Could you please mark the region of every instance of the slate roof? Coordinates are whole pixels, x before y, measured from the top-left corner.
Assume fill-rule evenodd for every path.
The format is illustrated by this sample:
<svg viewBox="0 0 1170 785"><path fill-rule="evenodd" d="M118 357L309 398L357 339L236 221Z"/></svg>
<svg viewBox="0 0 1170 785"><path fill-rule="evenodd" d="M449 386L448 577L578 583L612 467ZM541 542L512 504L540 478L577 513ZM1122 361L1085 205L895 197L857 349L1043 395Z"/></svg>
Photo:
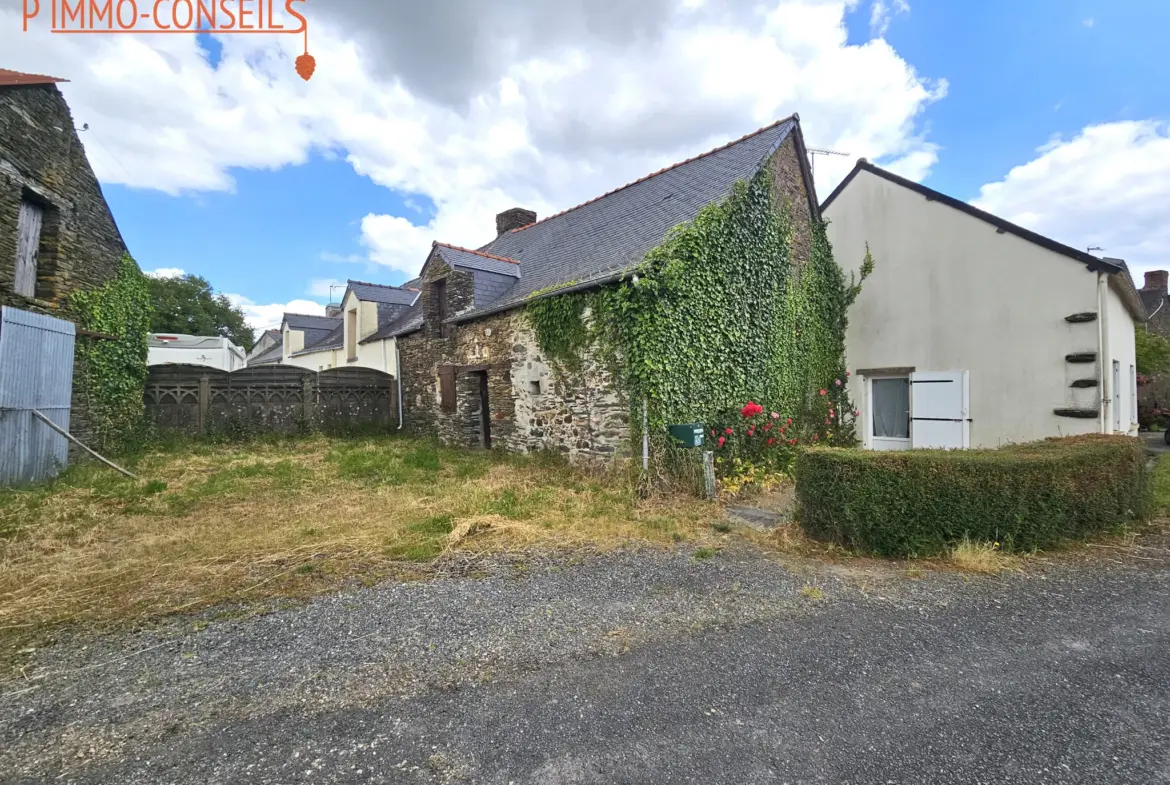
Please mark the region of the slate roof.
<svg viewBox="0 0 1170 785"><path fill-rule="evenodd" d="M478 250L472 250L442 243L434 242L432 248L436 248L449 265L505 275L517 278L521 278L521 267L518 261L502 257Z"/></svg>
<svg viewBox="0 0 1170 785"><path fill-rule="evenodd" d="M310 315L290 313L284 313L283 320L290 329L298 330L313 329L323 329L327 331L332 330L336 325L341 317L334 317Z"/></svg>
<svg viewBox="0 0 1170 785"><path fill-rule="evenodd" d="M361 341L362 344L407 334L416 331L423 326L423 311L420 299L396 319Z"/></svg>
<svg viewBox="0 0 1170 785"><path fill-rule="evenodd" d="M290 354L290 356L298 356L323 351L343 348L344 323L339 319L336 327L320 336L315 338L314 342L310 344L309 331L305 331L305 345L303 349Z"/></svg>
<svg viewBox="0 0 1170 785"><path fill-rule="evenodd" d="M399 287L375 284L360 281L348 280L346 296L352 291L360 301L410 306L418 295L418 292Z"/></svg>
<svg viewBox="0 0 1170 785"><path fill-rule="evenodd" d="M475 252L466 251L460 259L500 257L520 263L520 277L513 286L493 302L482 304L451 320L464 321L517 306L535 292L553 287L603 282L638 265L648 251L659 245L671 229L693 218L704 206L723 199L737 181L751 177L795 128L799 156L805 156L797 115L791 116L723 146L654 173L580 205L521 228L506 232ZM806 188L810 194L810 209L816 214L815 192L806 168ZM445 258L453 247L438 244ZM408 331L412 321L401 324L398 334Z"/></svg>
<svg viewBox="0 0 1170 785"><path fill-rule="evenodd" d="M278 335L276 342L270 347L260 354L248 359L247 366L251 367L259 365L272 364L276 364L281 362L283 358L283 341L282 336Z"/></svg>

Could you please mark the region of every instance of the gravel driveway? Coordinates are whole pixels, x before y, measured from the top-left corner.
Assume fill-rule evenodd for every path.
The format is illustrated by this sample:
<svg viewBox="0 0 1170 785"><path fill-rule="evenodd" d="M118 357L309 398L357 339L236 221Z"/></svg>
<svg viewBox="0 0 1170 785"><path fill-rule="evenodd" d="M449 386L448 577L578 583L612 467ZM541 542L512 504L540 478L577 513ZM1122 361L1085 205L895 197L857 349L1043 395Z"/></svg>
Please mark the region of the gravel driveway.
<svg viewBox="0 0 1170 785"><path fill-rule="evenodd" d="M916 579L891 566L784 565L744 544L702 560L686 552L625 552L576 560L491 561L467 575L357 590L248 618L174 622L161 630L54 645L33 655L38 681L0 683L0 782L179 783L920 783L1170 783L1170 556L1162 549L1037 565L1022 574L987 578L928 572Z"/></svg>

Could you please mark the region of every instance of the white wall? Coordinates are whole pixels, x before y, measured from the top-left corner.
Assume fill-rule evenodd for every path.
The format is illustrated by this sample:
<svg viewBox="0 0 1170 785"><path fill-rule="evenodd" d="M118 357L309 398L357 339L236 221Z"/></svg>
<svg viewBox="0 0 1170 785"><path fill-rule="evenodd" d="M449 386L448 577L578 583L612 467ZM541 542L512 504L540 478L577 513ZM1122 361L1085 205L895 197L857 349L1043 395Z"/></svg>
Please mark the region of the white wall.
<svg viewBox="0 0 1170 785"><path fill-rule="evenodd" d="M1133 397L1134 387L1130 369L1136 364L1135 325L1120 296L1113 285L1107 288L1105 325L1108 336L1107 341L1108 361L1104 366L1109 369L1109 384L1112 385L1112 361L1116 360L1120 366L1120 385L1114 397L1110 389L1110 400L1117 400L1119 404L1120 427L1119 432L1137 434L1137 414L1133 407ZM1113 430L1115 419L1110 409L1107 422L1109 430Z"/></svg>
<svg viewBox="0 0 1170 785"><path fill-rule="evenodd" d="M1098 408L1098 388L1071 388L1073 379L1097 377L1096 364L1066 364L1065 354L1098 351L1098 323L1069 324L1064 318L1073 313L1097 311L1097 275L1080 263L997 229L993 225L862 170L825 211L835 258L847 274L860 268L867 242L877 266L848 315L847 362L850 370L889 367L913 367L920 371L968 370L970 374L972 447L985 447L1099 430L1099 420L1055 416L1055 407ZM1133 350L1133 322L1118 299L1116 315L1108 321L1111 336L1116 330L1120 347L1128 330L1128 353L1123 360L1125 377ZM865 384L855 373L850 390L862 413L858 431L868 432L868 406L862 393Z"/></svg>

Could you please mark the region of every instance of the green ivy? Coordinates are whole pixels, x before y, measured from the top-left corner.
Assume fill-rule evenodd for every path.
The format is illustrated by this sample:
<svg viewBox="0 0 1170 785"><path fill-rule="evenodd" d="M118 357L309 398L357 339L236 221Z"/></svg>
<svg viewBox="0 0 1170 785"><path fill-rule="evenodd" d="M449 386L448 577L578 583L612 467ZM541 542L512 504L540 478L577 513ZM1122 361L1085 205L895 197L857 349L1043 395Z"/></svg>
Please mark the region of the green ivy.
<svg viewBox="0 0 1170 785"><path fill-rule="evenodd" d="M632 277L610 287L535 300L525 308L543 352L559 362L577 362L583 349L592 343L613 362L630 398L633 422L641 421L640 402L648 399L651 432L659 432L667 423L720 422L751 399L787 417L825 422L823 388L833 389L833 403L835 443L853 439L850 416L847 429L841 419L853 413L846 394L834 384L845 377L846 310L860 291L860 280L847 281L833 258L823 222L812 225L809 259L795 264L792 258L793 229L789 214L792 205L780 203L772 187L773 175L767 166L750 180L738 183L727 200L704 207L693 220L674 229L662 244L649 252ZM873 263L867 252L861 280L872 270Z"/></svg>
<svg viewBox="0 0 1170 785"><path fill-rule="evenodd" d="M99 288L75 292L69 300L80 329L116 336L117 340L79 337L76 344L75 384L93 427L93 447L100 451L117 452L128 447L142 431L144 409L143 397L147 371L147 338L151 315L148 281L130 256L124 254L115 278Z"/></svg>

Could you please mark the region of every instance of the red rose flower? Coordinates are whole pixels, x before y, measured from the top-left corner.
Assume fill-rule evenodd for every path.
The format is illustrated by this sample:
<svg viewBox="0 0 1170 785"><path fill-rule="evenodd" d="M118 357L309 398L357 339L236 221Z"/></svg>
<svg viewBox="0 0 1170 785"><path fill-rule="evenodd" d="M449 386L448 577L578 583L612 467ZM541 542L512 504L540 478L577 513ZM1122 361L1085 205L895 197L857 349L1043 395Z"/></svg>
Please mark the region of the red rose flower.
<svg viewBox="0 0 1170 785"><path fill-rule="evenodd" d="M746 418L762 413L764 410L762 406L750 400L741 410L741 415Z"/></svg>
<svg viewBox="0 0 1170 785"><path fill-rule="evenodd" d="M755 432L755 428L753 427L749 429L747 433L749 436L753 436Z"/></svg>
<svg viewBox="0 0 1170 785"><path fill-rule="evenodd" d="M855 410L854 415L855 417L859 417L860 416L860 412L859 410Z"/></svg>
<svg viewBox="0 0 1170 785"><path fill-rule="evenodd" d="M726 438L722 436L720 436L718 440L718 446L721 447L723 446L726 440Z"/></svg>
<svg viewBox="0 0 1170 785"><path fill-rule="evenodd" d="M767 431L771 430L773 423L771 422L767 422L763 427L763 431Z"/></svg>
<svg viewBox="0 0 1170 785"><path fill-rule="evenodd" d="M826 389L822 389L818 392L821 396L825 396L827 394L827 390Z"/></svg>
<svg viewBox="0 0 1170 785"><path fill-rule="evenodd" d="M774 438L770 438L767 440L767 444L770 445L774 444L775 440Z"/></svg>
<svg viewBox="0 0 1170 785"><path fill-rule="evenodd" d="M733 429L729 427L727 427L724 432L728 435L733 435Z"/></svg>
<svg viewBox="0 0 1170 785"><path fill-rule="evenodd" d="M793 422L792 418L787 418L786 423L790 426Z"/></svg>

